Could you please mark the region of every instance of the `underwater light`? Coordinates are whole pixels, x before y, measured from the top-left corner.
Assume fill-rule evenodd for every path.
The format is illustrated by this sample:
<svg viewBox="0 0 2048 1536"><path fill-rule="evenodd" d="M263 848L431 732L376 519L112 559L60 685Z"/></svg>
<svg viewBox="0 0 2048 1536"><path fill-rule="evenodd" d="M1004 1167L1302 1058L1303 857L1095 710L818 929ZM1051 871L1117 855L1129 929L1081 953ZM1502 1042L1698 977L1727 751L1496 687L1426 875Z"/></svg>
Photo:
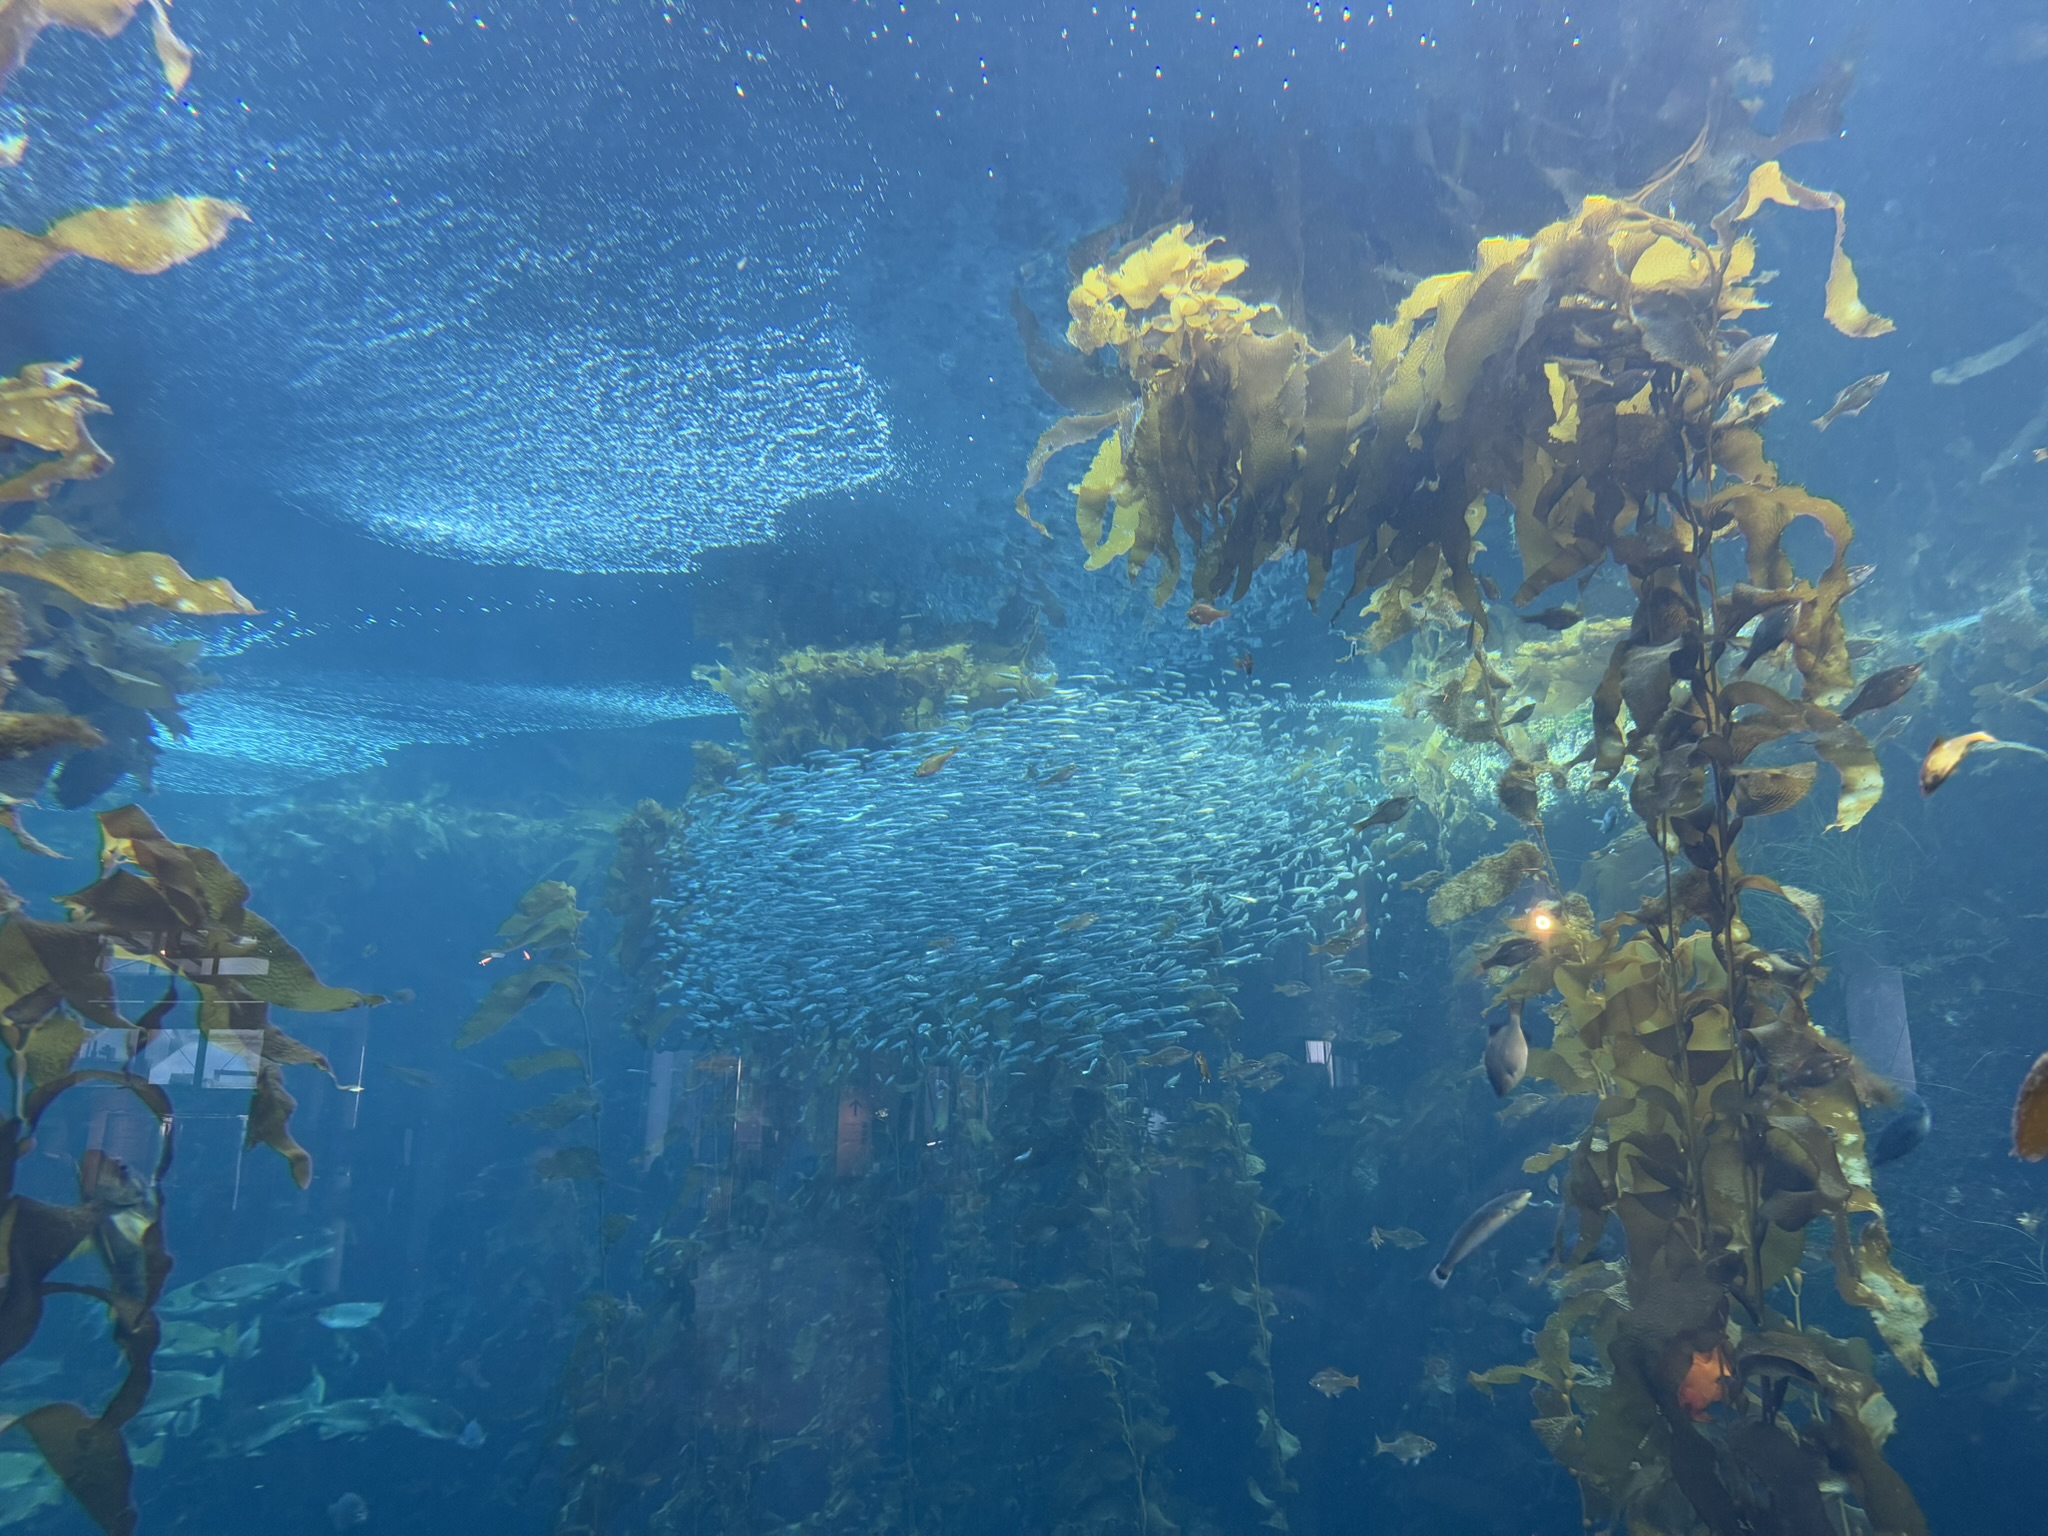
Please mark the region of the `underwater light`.
<svg viewBox="0 0 2048 1536"><path fill-rule="evenodd" d="M1542 937L1554 932L1557 922L1555 914L1546 908L1532 909L1527 918L1527 925L1532 936Z"/></svg>

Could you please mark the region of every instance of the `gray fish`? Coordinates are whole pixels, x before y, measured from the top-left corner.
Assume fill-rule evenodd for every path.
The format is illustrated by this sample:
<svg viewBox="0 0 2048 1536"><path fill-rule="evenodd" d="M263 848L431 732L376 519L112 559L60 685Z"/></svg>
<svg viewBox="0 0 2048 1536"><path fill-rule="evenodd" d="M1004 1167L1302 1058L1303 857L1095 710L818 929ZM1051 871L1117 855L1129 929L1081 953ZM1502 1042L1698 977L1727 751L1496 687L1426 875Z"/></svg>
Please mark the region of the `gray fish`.
<svg viewBox="0 0 2048 1536"><path fill-rule="evenodd" d="M1889 372L1862 377L1844 388L1824 413L1812 422L1816 429L1824 431L1838 419L1858 415L1874 400L1889 379Z"/></svg>
<svg viewBox="0 0 2048 1536"><path fill-rule="evenodd" d="M1505 1098L1520 1084L1528 1068L1529 1048L1522 1024L1522 1000L1516 999L1510 1003L1505 1021L1490 1025L1484 1055L1484 1064L1489 1082L1498 1097Z"/></svg>
<svg viewBox="0 0 2048 1536"><path fill-rule="evenodd" d="M1498 1196L1478 1208L1457 1231L1431 1274L1432 1281L1439 1288L1445 1287L1457 1267L1490 1240L1530 1203L1533 1193L1523 1188Z"/></svg>
<svg viewBox="0 0 2048 1536"><path fill-rule="evenodd" d="M1731 387L1742 377L1761 366L1778 339L1777 333L1766 333L1749 339L1727 358L1714 373L1711 382L1712 389L1717 392Z"/></svg>
<svg viewBox="0 0 2048 1536"><path fill-rule="evenodd" d="M1744 675L1753 666L1784 645L1792 636L1794 625L1803 604L1794 601L1780 604L1766 611L1757 619L1743 657L1737 668L1737 676Z"/></svg>
<svg viewBox="0 0 2048 1536"><path fill-rule="evenodd" d="M224 1386L224 1367L209 1376L200 1373L172 1370L156 1371L151 1378L148 1405L154 1413L173 1413L189 1404L220 1396Z"/></svg>
<svg viewBox="0 0 2048 1536"><path fill-rule="evenodd" d="M385 1393L376 1400L377 1405L397 1423L427 1438L455 1441L462 1439L469 1421L462 1414L445 1403L420 1394L400 1394L388 1386Z"/></svg>
<svg viewBox="0 0 2048 1536"><path fill-rule="evenodd" d="M339 1533L367 1523L369 1519L369 1510L366 1500L358 1493L348 1491L328 1506L326 1511L332 1526Z"/></svg>
<svg viewBox="0 0 2048 1536"><path fill-rule="evenodd" d="M331 1241L297 1254L282 1264L266 1260L230 1266L213 1272L163 1298L158 1310L170 1316L233 1305L259 1298L277 1289L299 1285L299 1272L307 1265L334 1252Z"/></svg>
<svg viewBox="0 0 2048 1536"><path fill-rule="evenodd" d="M348 1302L334 1304L320 1310L316 1315L317 1322L331 1330L342 1331L360 1329L377 1319L383 1313L386 1304L379 1302Z"/></svg>

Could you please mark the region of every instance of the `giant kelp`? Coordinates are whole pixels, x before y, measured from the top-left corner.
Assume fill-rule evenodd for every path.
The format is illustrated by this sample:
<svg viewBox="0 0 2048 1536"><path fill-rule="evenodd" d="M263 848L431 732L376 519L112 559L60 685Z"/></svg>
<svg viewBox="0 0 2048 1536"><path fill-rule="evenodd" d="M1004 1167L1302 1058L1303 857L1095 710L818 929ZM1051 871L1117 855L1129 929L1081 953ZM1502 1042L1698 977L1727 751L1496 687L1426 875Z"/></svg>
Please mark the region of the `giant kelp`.
<svg viewBox="0 0 2048 1536"><path fill-rule="evenodd" d="M168 1094L132 1068L177 1006L189 1003L207 1043L240 1058L255 1081L246 1117L245 1146L267 1145L284 1157L301 1188L311 1180L312 1159L290 1134L295 1101L283 1081L286 1067L309 1065L328 1070L325 1058L275 1025L272 1007L321 1012L376 1005L384 999L324 985L292 944L248 907L249 889L208 849L171 842L138 808L103 813L101 878L62 899L69 920L35 919L16 901L0 919L0 1037L12 1092L0 1122L0 1241L8 1281L0 1298L0 1361L16 1355L32 1341L51 1295L78 1295L105 1305L126 1375L97 1415L70 1401L47 1403L9 1422L29 1437L88 1514L111 1536L126 1536L136 1521L129 1493L132 1468L122 1429L145 1405L160 1328L154 1310L172 1263L164 1243L162 1181L170 1163L172 1108ZM156 1120L162 1136L155 1172L145 1179L97 1150L80 1159L78 1205L54 1206L18 1191L15 1167L35 1146L38 1127L59 1099L79 1087L120 1089L136 1096ZM132 1022L122 1014L110 971L120 962L159 969L166 978L161 998ZM77 1067L91 1034L110 1029L127 1034L127 1064L118 1072ZM107 1271L104 1287L49 1279L58 1266L87 1245Z"/></svg>
<svg viewBox="0 0 2048 1536"><path fill-rule="evenodd" d="M0 638L9 642L7 664L25 660L5 701L13 711L80 716L98 741L77 734L36 754L12 754L3 787L20 796L38 792L60 759L68 758L57 791L62 804L84 805L129 773L148 787L158 731L185 734L179 699L207 681L197 670L198 642L162 640L151 631L165 614L195 617L254 613L253 607L224 580L196 580L164 554L103 549L61 521L64 487L106 475L115 461L90 431L87 419L110 409L74 372L76 361L28 364L0 382L0 513L0 585L15 598ZM60 261L79 256L139 275L155 275L215 249L247 213L234 203L207 197L172 197L152 202L74 211L38 234L0 226L0 290L27 287ZM58 24L112 39L132 20L142 0L10 0L0 7L0 86L4 86L43 29ZM171 29L166 0L150 0L159 60L171 90L181 91L190 75L192 55Z"/></svg>
<svg viewBox="0 0 2048 1536"><path fill-rule="evenodd" d="M1853 829L1883 792L1871 744L1832 708L1853 681L1842 615L1851 527L1839 505L1779 479L1760 430L1773 405L1748 328L1762 280L1749 224L1767 204L1832 212L1836 227L1824 311L1843 334L1870 338L1892 327L1862 304L1843 244L1844 205L1764 164L1706 232L1625 199L1594 197L1530 238L1482 241L1473 269L1422 280L1366 342L1315 349L1275 311L1230 296L1242 269L1184 224L1085 274L1072 292L1070 340L1085 353L1113 347L1141 398L1112 417L1062 422L1042 439L1029 479L1061 448L1107 434L1076 494L1090 564L1163 562L1162 602L1190 557L1197 600L1243 592L1259 564L1299 549L1314 597L1348 554L1351 596L1399 591L1375 621L1400 627L1437 587L1463 612L1469 657L1419 700L1447 736L1503 752L1498 805L1534 835L1443 884L1430 915L1448 925L1499 905L1532 875L1553 895L1519 927L1538 947L1501 988L1500 1001L1563 997L1531 1074L1599 1105L1577 1144L1531 1166L1564 1166L1558 1311L1538 1336L1537 1360L1480 1379L1534 1379L1539 1438L1578 1480L1589 1519L1669 1532L1835 1529L1847 1505L1885 1534L1925 1530L1917 1505L1881 1454L1894 1420L1862 1345L1805 1325L1796 1302L1807 1227L1829 1222L1838 1284L1909 1371L1935 1377L1920 1338L1928 1307L1895 1266L1863 1151L1861 1112L1881 1090L1810 1018L1823 912L1817 898L1745 869L1736 845L1746 822L1796 805L1819 758L1837 772L1834 829ZM1500 699L1517 680L1489 650L1490 617L1474 564L1494 500L1509 505L1525 578L1516 602L1611 568L1626 578L1634 613L1596 636L1607 651L1580 760L1602 784L1631 772L1630 804L1662 860L1662 892L1602 924L1581 897L1562 902L1543 832L1542 781L1563 771L1506 729ZM1799 698L1737 673L1730 643L1758 616L1789 606ZM1744 897L1787 902L1809 935L1798 954L1761 948L1744 916ZM1802 518L1826 536L1826 568L1800 574L1785 535ZM1612 1220L1626 1236L1625 1265L1596 1257ZM1591 1335L1599 1364L1574 1356L1574 1334ZM1772 1304L1780 1284L1794 1287L1791 1317Z"/></svg>

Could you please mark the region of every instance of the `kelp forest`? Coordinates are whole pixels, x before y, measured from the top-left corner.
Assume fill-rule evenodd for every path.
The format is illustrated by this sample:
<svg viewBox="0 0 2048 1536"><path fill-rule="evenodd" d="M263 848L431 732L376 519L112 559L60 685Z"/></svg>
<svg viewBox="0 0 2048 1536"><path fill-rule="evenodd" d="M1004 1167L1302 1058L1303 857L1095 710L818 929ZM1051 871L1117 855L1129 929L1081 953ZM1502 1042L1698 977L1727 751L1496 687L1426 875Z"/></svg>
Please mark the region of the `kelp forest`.
<svg viewBox="0 0 2048 1536"><path fill-rule="evenodd" d="M2017 483L2048 456L2048 403L1990 464L1961 428L1942 450L1983 493L1898 532L1937 392L2020 376L2048 321L1965 357L1902 252L1919 205L1879 195L1846 127L1858 39L1784 93L1738 5L1607 9L1548 52L1548 20L1403 36L1402 109L1343 132L1172 79L1137 7L1041 38L925 7L672 5L541 19L516 5L413 18L335 102L312 92L368 24L346 7L208 47L169 0L0 0L0 168L26 212L0 227L0 295L18 294L0 388L0 1034L0 1524L38 1532L362 1528L723 1536L1582 1530L1592 1536L1929 1536L2048 1414L2048 1075L2030 923L2048 632ZM1321 5L1224 45L1233 75L1289 93L1415 22ZM1111 63L1129 120L958 126L1082 39ZM269 334L204 282L318 287L321 321ZM285 592L268 611L213 571L225 526ZM191 527L158 508L226 440L238 449ZM400 95L440 134L432 176L382 138ZM73 198L65 188L167 188L195 162L223 167L222 195ZM125 400L66 330L173 386ZM265 209L315 184L318 261ZM1027 175L1010 157L1041 130L1087 149ZM1798 407L1845 358L1874 361L1815 416ZM233 423L193 448L175 393ZM2038 26L2001 44L2016 69L2048 57ZM1939 354L1926 390L1904 376L1913 342ZM1869 446L1909 388L1911 428ZM1240 24L1198 12L1194 50Z"/></svg>

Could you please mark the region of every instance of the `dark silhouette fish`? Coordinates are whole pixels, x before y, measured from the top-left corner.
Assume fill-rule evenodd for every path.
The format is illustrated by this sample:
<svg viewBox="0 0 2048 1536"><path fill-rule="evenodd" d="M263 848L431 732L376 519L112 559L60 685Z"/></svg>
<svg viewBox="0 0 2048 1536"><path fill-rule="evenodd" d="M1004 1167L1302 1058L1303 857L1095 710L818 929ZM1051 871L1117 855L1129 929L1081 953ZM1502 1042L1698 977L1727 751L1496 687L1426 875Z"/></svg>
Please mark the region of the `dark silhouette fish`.
<svg viewBox="0 0 2048 1536"><path fill-rule="evenodd" d="M1901 1093L1901 1102L1892 1115L1868 1141L1870 1163L1874 1166L1892 1162L1907 1155L1924 1142L1932 1128L1931 1110L1923 1098L1911 1089Z"/></svg>
<svg viewBox="0 0 2048 1536"><path fill-rule="evenodd" d="M1841 719L1847 720L1863 713L1888 707L1903 698L1919 680L1923 670L1922 664L1914 663L1884 670L1868 678L1841 712Z"/></svg>

